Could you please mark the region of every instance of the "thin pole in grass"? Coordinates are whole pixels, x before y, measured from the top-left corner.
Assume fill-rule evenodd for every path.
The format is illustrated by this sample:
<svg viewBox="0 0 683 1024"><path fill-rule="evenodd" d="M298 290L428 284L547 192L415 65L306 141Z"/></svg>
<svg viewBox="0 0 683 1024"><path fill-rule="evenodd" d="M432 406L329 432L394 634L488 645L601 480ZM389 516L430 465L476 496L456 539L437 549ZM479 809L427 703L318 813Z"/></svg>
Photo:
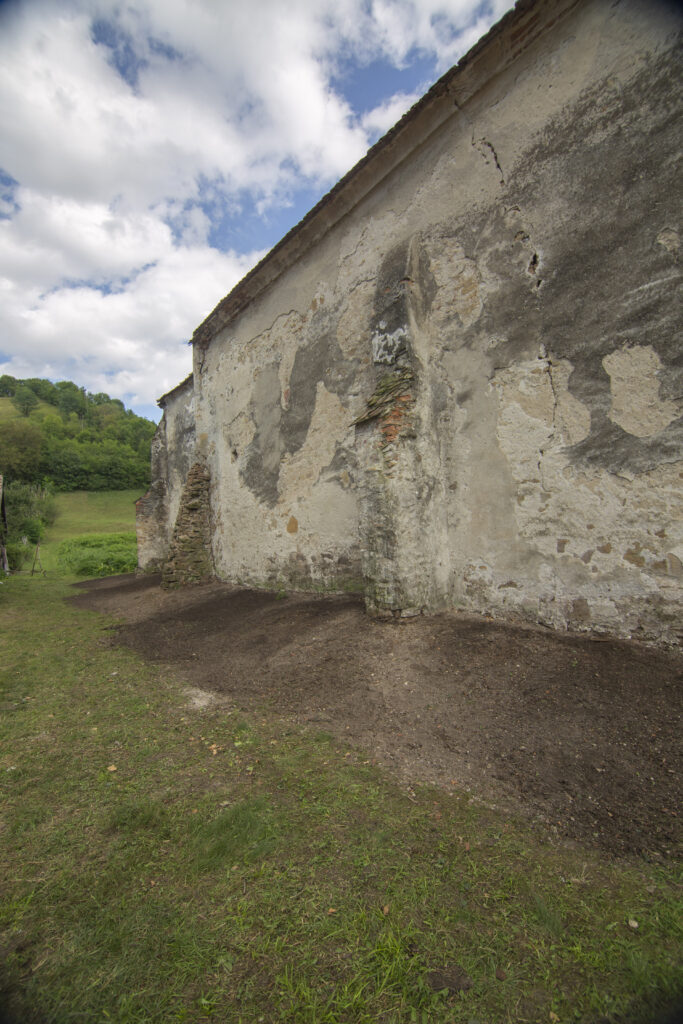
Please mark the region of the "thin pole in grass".
<svg viewBox="0 0 683 1024"><path fill-rule="evenodd" d="M37 570L35 565L39 565L39 570L43 576L46 576L46 572L42 564L39 553L40 549L40 543L38 542L36 546L31 572L31 576L33 576Z"/></svg>

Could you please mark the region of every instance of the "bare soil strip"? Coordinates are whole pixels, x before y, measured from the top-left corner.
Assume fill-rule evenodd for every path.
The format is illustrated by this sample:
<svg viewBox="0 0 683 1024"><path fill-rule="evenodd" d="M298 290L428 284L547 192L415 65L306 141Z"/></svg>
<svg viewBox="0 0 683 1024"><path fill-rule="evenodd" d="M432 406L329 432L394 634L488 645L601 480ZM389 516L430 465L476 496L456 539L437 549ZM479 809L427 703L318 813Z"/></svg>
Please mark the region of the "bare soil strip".
<svg viewBox="0 0 683 1024"><path fill-rule="evenodd" d="M123 576L78 585L77 604L124 620L112 637L150 660L167 663L190 685L228 695L235 705L247 710L270 708L274 713L337 736L393 770L405 784L426 783L467 790L482 800L527 816L563 838L593 845L617 856L634 852L657 858L680 853L681 828L676 812L680 789L683 656L631 642L557 634L542 628L496 622L466 613L394 621L372 620L356 597L296 595L286 597L214 583L170 591L160 589L158 577Z"/></svg>

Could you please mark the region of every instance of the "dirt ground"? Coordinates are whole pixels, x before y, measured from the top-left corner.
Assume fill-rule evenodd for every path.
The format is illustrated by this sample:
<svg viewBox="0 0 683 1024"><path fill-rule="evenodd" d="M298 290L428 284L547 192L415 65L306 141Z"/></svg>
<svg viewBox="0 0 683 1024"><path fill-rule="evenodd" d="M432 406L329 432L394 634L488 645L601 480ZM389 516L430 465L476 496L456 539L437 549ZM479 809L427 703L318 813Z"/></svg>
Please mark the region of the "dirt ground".
<svg viewBox="0 0 683 1024"><path fill-rule="evenodd" d="M406 786L427 782L451 789L466 789L482 801L527 817L554 835L594 846L616 855L634 852L656 859L680 853L681 828L677 814L681 761L680 729L683 656L635 643L556 633L541 627L506 624L464 613L385 621L369 619L358 597L285 596L213 583L171 591L161 590L157 577L123 576L79 584L76 604L112 615L123 622L112 634L112 643L126 645L152 661L168 664L191 686L228 695L232 704L245 710L268 708L287 719L334 735L390 768Z"/></svg>

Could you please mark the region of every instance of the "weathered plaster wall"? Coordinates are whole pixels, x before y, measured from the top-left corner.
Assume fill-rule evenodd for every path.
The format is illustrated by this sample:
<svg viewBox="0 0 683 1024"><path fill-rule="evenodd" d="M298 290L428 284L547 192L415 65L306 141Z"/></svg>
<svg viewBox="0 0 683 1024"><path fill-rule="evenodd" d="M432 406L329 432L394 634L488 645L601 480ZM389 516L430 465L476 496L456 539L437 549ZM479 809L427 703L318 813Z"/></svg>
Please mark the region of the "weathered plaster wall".
<svg viewBox="0 0 683 1024"><path fill-rule="evenodd" d="M136 503L136 520L139 566L146 571L161 568L167 557L187 476L194 459L195 441L194 389L191 375L160 400L163 414L151 444L151 487Z"/></svg>
<svg viewBox="0 0 683 1024"><path fill-rule="evenodd" d="M363 372L360 337L352 343L338 337L339 300L318 276L312 282L306 273L303 280L313 294L295 296L293 283L286 297L291 306L280 313L267 302L242 317L234 329L227 330L204 352L196 352L195 372L202 385L198 393L197 424L199 442L211 474L214 517L213 558L218 575L254 584L275 586L360 587L357 495L354 484L353 394L359 390Z"/></svg>
<svg viewBox="0 0 683 1024"><path fill-rule="evenodd" d="M498 176L498 197L424 238L437 279L439 308L433 318L432 375L446 380L440 436L444 463L453 467L447 487L453 601L482 610L520 610L551 625L602 628L621 633L674 638L681 621L681 395L678 223L680 114L672 8L660 5L598 3L575 10L551 53L536 44L537 59L507 97L472 115L473 139L481 138L489 177ZM510 128L546 107L545 123L522 148ZM533 103L528 94L536 78L537 91L546 83L548 95Z"/></svg>
<svg viewBox="0 0 683 1024"><path fill-rule="evenodd" d="M321 213L318 238L241 310L195 343L196 454L210 473L213 564L221 577L268 586L363 586L369 608L406 613L453 606L527 617L552 624L674 640L681 618L681 411L678 221L680 123L676 8L656 1L541 3L487 48L401 136L405 159L381 152L374 158L376 185L362 195L353 181L347 188L355 203L341 219Z"/></svg>

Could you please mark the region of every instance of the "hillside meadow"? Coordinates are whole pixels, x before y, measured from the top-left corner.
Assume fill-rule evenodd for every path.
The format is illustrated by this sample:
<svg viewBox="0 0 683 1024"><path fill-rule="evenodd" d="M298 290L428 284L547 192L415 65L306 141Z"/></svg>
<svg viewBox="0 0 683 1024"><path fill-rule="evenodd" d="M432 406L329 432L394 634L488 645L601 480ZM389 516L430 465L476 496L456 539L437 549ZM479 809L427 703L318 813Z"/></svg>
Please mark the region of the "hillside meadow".
<svg viewBox="0 0 683 1024"><path fill-rule="evenodd" d="M133 536L135 529L135 502L140 495L139 489L121 491L101 492L90 492L80 491L55 495L57 514L55 521L41 544L40 555L43 567L49 573L62 573L58 565L58 549L62 542L92 534L126 534Z"/></svg>

